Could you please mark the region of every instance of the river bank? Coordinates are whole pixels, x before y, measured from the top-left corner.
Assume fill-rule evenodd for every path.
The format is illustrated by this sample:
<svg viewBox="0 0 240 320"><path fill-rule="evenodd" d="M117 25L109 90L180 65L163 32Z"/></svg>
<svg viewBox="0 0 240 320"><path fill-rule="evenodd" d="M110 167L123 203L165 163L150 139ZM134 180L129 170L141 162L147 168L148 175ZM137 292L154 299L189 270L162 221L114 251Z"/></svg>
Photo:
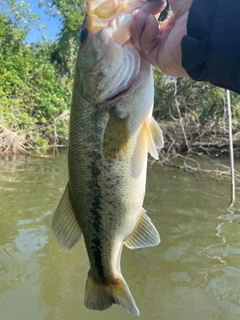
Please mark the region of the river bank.
<svg viewBox="0 0 240 320"><path fill-rule="evenodd" d="M165 142L164 151L167 156L174 156L177 154L205 154L211 156L227 156L229 152L228 130L227 130L226 126L202 126L198 124L189 124L189 119L182 117L179 119L175 119L175 121L159 121L159 124L163 132ZM66 128L64 132L60 132L57 126L61 121L61 126L68 127L69 119L69 111L65 111L59 116L53 119L47 123L36 126L27 130L23 130L18 132L1 124L0 125L0 154L29 154L34 151L43 154L52 149L68 147L68 132ZM240 132L236 130L233 133L233 140L234 154L236 158L240 158ZM35 140L37 135L37 140L42 139L42 144L38 145Z"/></svg>

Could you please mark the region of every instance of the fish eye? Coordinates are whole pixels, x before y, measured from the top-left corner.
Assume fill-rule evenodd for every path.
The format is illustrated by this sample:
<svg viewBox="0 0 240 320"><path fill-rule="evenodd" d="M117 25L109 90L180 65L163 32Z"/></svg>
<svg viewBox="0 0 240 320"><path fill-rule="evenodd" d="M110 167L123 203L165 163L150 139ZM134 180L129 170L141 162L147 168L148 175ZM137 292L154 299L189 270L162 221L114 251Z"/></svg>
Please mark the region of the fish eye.
<svg viewBox="0 0 240 320"><path fill-rule="evenodd" d="M86 28L82 28L84 29L81 29L79 35L79 39L81 43L85 41L88 35L88 30Z"/></svg>

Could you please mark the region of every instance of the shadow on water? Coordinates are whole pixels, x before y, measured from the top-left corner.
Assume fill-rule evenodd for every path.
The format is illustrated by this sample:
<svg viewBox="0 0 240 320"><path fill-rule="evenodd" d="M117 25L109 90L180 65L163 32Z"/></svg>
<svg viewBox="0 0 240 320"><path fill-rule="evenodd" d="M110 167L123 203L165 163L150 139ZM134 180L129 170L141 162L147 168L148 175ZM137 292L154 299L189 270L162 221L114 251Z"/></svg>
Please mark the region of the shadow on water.
<svg viewBox="0 0 240 320"><path fill-rule="evenodd" d="M189 175L184 172L154 164L149 166L147 184L147 189L144 206L160 233L162 242L158 247L135 250L124 249L122 256L122 270L136 301L141 313L140 319L189 320L240 319L240 210L236 207L232 213L227 211L230 190L229 183L203 177ZM52 214L63 192L67 179L66 152L62 152L55 160L38 158L18 157L0 160L0 210L1 214L0 237L0 320L75 320L79 319L90 320L126 319L134 318L122 308L115 306L104 312L97 312L86 310L83 303L83 296L88 267L88 262L83 240L67 253L54 240L50 229ZM238 187L237 192L237 202L240 197L240 191Z"/></svg>

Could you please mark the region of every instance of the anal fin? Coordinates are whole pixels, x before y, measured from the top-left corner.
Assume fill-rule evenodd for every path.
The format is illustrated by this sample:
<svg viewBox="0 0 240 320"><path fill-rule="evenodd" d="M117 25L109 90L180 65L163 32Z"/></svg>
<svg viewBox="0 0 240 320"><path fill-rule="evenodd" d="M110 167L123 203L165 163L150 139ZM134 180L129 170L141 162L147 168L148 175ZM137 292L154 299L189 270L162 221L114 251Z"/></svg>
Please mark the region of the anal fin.
<svg viewBox="0 0 240 320"><path fill-rule="evenodd" d="M79 225L74 213L69 194L69 184L67 184L66 188L63 195L53 216L52 225L52 229L55 237L58 243L64 248L68 250L76 244L79 240L81 236L82 232Z"/></svg>
<svg viewBox="0 0 240 320"><path fill-rule="evenodd" d="M138 220L138 222L130 236L126 239L124 243L128 248L133 249L141 248L145 247L154 246L158 245L160 242L160 238L159 234L157 230L145 212L145 211L142 207L142 211Z"/></svg>

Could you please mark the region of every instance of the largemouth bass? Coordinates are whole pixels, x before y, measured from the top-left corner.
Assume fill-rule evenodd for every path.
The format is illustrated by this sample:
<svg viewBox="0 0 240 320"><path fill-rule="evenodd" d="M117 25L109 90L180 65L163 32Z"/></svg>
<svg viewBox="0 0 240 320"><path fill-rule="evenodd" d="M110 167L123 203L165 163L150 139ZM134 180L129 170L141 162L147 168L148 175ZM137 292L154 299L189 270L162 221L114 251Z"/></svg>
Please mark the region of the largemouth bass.
<svg viewBox="0 0 240 320"><path fill-rule="evenodd" d="M145 191L148 152L158 160L158 149L163 147L162 132L152 116L154 93L152 69L149 63L141 56L131 42L129 31L133 10L144 7L148 12L159 11L163 3L158 0L155 4L142 0L88 0L86 14L80 33L80 45L76 65L70 121L68 159L69 181L59 204L53 216L52 229L57 240L65 249L69 249L77 243L83 233L90 264L90 268L86 284L84 301L87 308L94 310L104 310L115 304L121 305L130 313L136 315L140 314L128 286L121 273L120 261L123 244L132 249L158 245L160 241L158 232L142 207Z"/></svg>

